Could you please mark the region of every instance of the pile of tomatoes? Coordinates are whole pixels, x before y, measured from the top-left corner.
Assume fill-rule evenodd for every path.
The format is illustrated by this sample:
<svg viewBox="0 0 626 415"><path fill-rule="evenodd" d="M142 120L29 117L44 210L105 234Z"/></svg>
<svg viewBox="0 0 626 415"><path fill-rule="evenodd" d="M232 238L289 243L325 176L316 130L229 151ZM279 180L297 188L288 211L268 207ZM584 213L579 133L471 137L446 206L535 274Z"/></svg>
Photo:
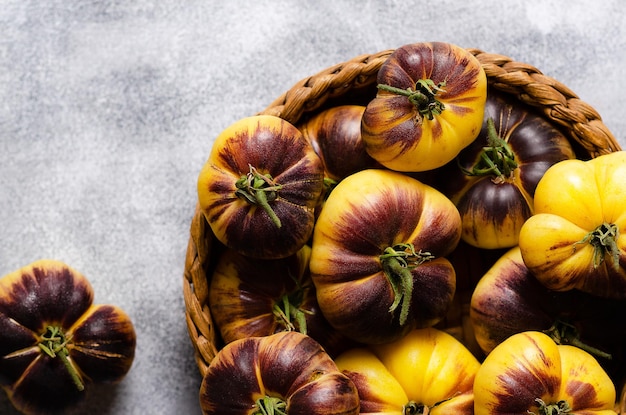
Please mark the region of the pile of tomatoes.
<svg viewBox="0 0 626 415"><path fill-rule="evenodd" d="M535 111L489 87L482 66L471 53L447 42L409 44L395 50L378 71L376 94L366 105L331 105L294 125L275 116L259 115L239 120L219 134L198 179L199 205L217 241L216 262L210 273L210 310L223 344L203 379L199 400L204 414L571 414L615 414L618 409L616 387L623 383L626 371L626 152L618 151L589 160L560 130ZM452 306L462 292L468 296L467 335L453 336L448 323ZM488 258L474 280L469 264Z"/></svg>

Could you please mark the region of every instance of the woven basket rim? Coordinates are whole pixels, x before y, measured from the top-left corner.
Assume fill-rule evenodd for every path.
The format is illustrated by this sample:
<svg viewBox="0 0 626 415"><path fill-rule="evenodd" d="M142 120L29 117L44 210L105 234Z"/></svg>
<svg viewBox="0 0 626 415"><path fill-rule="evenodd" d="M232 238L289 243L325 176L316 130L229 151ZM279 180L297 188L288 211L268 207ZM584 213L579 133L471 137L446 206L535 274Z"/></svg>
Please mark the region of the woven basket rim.
<svg viewBox="0 0 626 415"><path fill-rule="evenodd" d="M478 59L486 73L490 87L510 95L522 102L536 108L568 134L570 141L578 143L591 159L603 154L621 150L619 143L603 122L598 112L591 106L583 101L565 85L553 78L545 75L532 65L516 61L504 55L488 53L478 49L467 49ZM210 228L197 204L190 225L190 232L183 274L183 292L186 324L200 374L204 376L211 361L218 351L218 332L214 326L208 304L209 282L207 276L210 259L210 248L215 241ZM352 91L373 85L379 68L394 50L390 49L378 53L361 55L323 70L314 75L302 79L275 100L259 114L275 115L295 124L306 114L313 113L334 98L341 97Z"/></svg>

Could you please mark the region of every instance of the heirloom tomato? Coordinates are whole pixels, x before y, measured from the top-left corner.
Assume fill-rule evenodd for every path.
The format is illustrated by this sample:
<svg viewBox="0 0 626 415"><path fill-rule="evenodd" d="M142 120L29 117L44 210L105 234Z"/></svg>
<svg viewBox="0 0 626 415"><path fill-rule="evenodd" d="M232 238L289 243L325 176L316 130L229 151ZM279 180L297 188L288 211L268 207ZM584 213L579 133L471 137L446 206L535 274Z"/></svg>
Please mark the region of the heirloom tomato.
<svg viewBox="0 0 626 415"><path fill-rule="evenodd" d="M204 415L264 415L268 414L311 415L359 415L359 404L358 393L354 384L348 377L340 372L332 359L317 342L310 337L295 331L288 331L260 337L250 337L233 341L220 350L210 364L203 378L199 392L201 408Z"/></svg>
<svg viewBox="0 0 626 415"><path fill-rule="evenodd" d="M365 107L360 105L341 105L325 109L302 123L298 127L307 141L311 143L312 147L321 160L324 168L324 188L318 209L316 211L316 217L329 194L340 181L351 174L364 169L381 167L376 161L369 156L365 149L361 136L361 120Z"/></svg>
<svg viewBox="0 0 626 415"><path fill-rule="evenodd" d="M564 135L543 117L522 104L512 101L503 94L489 90L486 105L483 125L478 137L444 168L440 176L444 179L442 191L457 205L462 218L463 227L462 240L471 245L484 249L509 248L517 245L521 226L533 213L533 198L535 189L539 180L550 166L557 162L575 157L573 149Z"/></svg>
<svg viewBox="0 0 626 415"><path fill-rule="evenodd" d="M219 257L211 278L209 294L209 305L213 319L223 341L229 343L240 338L269 335L278 332L295 330L313 337L333 356L343 345L345 339L330 326L323 316L317 303L315 289L311 280L309 271L310 247L306 245L296 253L286 258L264 260L245 256L229 249L222 253Z"/></svg>
<svg viewBox="0 0 626 415"><path fill-rule="evenodd" d="M367 105L362 120L362 138L368 153L383 166L394 170L408 172L426 171L442 166L454 158L460 151L474 140L481 128L487 91L487 77L479 61L468 51L452 44L441 42L407 44L395 50L382 65L377 75L378 93Z"/></svg>
<svg viewBox="0 0 626 415"><path fill-rule="evenodd" d="M616 378L626 374L626 362L623 350L626 345L626 320L623 315L626 308L626 300L616 300L597 297L577 290L559 292L548 289L535 278L523 262L519 247L514 247L501 256L479 281L472 293L469 315L475 337L482 350L487 354L507 338L514 334L527 331L540 331L546 333L558 344L569 344L585 349L593 355L608 373Z"/></svg>
<svg viewBox="0 0 626 415"><path fill-rule="evenodd" d="M548 335L535 331L528 331L513 335L497 346L485 359L478 370L474 383L475 415L535 414L540 415L578 414L593 415L615 415L616 390L614 385L604 370L590 354L574 346L566 345L557 345Z"/></svg>
<svg viewBox="0 0 626 415"><path fill-rule="evenodd" d="M447 333L433 328L412 330L404 337L391 343L351 349L338 356L335 361L339 369L353 381L358 391L362 414L400 415L415 414L445 415L450 414L460 415L473 413L473 383L480 364L464 345Z"/></svg>
<svg viewBox="0 0 626 415"><path fill-rule="evenodd" d="M335 183L355 172L370 168L380 167L376 161L369 156L365 149L361 136L361 120L365 107L360 105L341 105L326 109L307 120L298 126L304 136L311 144L316 153L320 158L324 167L326 178Z"/></svg>
<svg viewBox="0 0 626 415"><path fill-rule="evenodd" d="M92 305L94 294L92 286L82 274L59 261L44 259L32 263L0 279L0 384L16 408L26 414L64 413L83 399L87 390L96 383L120 381L129 370L134 358L136 335L130 318L118 307L111 305Z"/></svg>
<svg viewBox="0 0 626 415"><path fill-rule="evenodd" d="M314 225L314 211L322 193L324 175L321 160L296 127L286 121L274 116L258 115L239 120L219 134L214 143L208 159L199 174L197 187L200 206L216 238L225 245L245 255L260 258L277 258L289 256L302 247L310 238Z"/></svg>
<svg viewBox="0 0 626 415"><path fill-rule="evenodd" d="M401 173L382 169L368 169L353 174L342 180L328 198L320 214L314 231L310 264L311 275L317 291L318 302L324 315L333 327L351 339L363 343L377 343L395 340L414 328L423 328L433 325L445 315L455 293L455 270L444 256L453 251L460 238L460 217L453 203L437 190Z"/></svg>
<svg viewBox="0 0 626 415"><path fill-rule="evenodd" d="M521 228L519 244L524 262L536 277L550 289L559 290L578 289L600 297L626 298L626 151L618 151L585 161L576 159L559 162L548 169L538 184L534 199L535 214L527 220Z"/></svg>

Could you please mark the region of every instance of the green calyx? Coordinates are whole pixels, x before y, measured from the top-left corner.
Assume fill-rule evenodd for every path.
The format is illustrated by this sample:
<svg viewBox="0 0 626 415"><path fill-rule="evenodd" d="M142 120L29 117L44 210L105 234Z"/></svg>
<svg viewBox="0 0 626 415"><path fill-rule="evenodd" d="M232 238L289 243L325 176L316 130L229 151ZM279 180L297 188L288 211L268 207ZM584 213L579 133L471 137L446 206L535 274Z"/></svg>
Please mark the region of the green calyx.
<svg viewBox="0 0 626 415"><path fill-rule="evenodd" d="M457 393L452 396L441 401L437 402L430 407L425 404L421 403L417 403L414 401L410 401L402 407L402 415L428 415L432 409L450 400L459 394Z"/></svg>
<svg viewBox="0 0 626 415"><path fill-rule="evenodd" d="M257 399L256 403L255 401L256 411L251 415L287 415L287 405L285 401L279 398L275 397L265 396L265 397Z"/></svg>
<svg viewBox="0 0 626 415"><path fill-rule="evenodd" d="M611 264L615 269L619 269L620 250L617 244L617 242L619 235L619 228L614 224L604 223L591 232L590 232L581 240L575 243L574 245L587 243L593 246L594 250L593 261L594 268L597 268L604 261L607 254L611 257Z"/></svg>
<svg viewBox="0 0 626 415"><path fill-rule="evenodd" d="M471 170L460 167L464 174L471 176L493 176L496 183L500 183L511 176L518 165L515 159L515 156L507 141L500 137L495 127L493 118L487 118L487 127L488 141L487 146L483 147L481 152L479 161L475 164Z"/></svg>
<svg viewBox="0 0 626 415"><path fill-rule="evenodd" d="M575 326L561 319L557 319L549 329L544 331L544 333L551 337L555 343L562 345L570 345L575 346L597 357L603 358L608 360L612 360L612 355L601 350L586 344L580 338L579 332Z"/></svg>
<svg viewBox="0 0 626 415"><path fill-rule="evenodd" d="M561 400L555 403L549 404L545 402L542 399L538 398L535 401L539 407L537 413L533 412L528 412L535 415L563 415L570 414L572 410L570 406L567 401Z"/></svg>
<svg viewBox="0 0 626 415"><path fill-rule="evenodd" d="M280 325L287 331L297 331L303 334L307 334L307 328L306 317L307 311L300 308L304 298L306 288L296 281L297 285L296 289L293 292L284 294L273 306L273 313Z"/></svg>
<svg viewBox="0 0 626 415"><path fill-rule="evenodd" d="M63 363L78 390L83 392L84 388L84 385L76 369L69 360L69 352L67 345L70 339L66 338L60 327L54 326L48 326L45 333L41 336L41 340L38 344L39 348L47 355L52 358L59 358Z"/></svg>
<svg viewBox="0 0 626 415"><path fill-rule="evenodd" d="M277 199L279 190L283 187L279 184L277 184L269 174L262 174L254 167L249 164L249 172L236 181L235 185L237 189L235 195L245 200L249 203L260 207L265 210L278 229L282 226L280 219L275 213L270 205L270 203Z"/></svg>
<svg viewBox="0 0 626 415"><path fill-rule="evenodd" d="M439 115L445 110L445 105L436 98L437 92L444 92L445 82L435 84L431 79L421 79L416 82L415 91L410 88L405 89L394 87L384 84L378 84L376 88L399 95L406 96L410 102L414 105L420 115L428 120L432 120L435 115Z"/></svg>
<svg viewBox="0 0 626 415"><path fill-rule="evenodd" d="M400 311L399 322L402 327L407 320L413 289L413 276L411 270L423 263L434 258L434 256L427 252L416 252L413 244L409 243L403 243L386 248L383 253L379 258L384 272L391 285L394 295L394 300L389 309L389 313L393 313L400 306Z"/></svg>
<svg viewBox="0 0 626 415"><path fill-rule="evenodd" d="M423 404L419 404L413 401L411 401L405 405L404 406L402 410L402 415L421 415L428 414L429 410L427 406Z"/></svg>
<svg viewBox="0 0 626 415"><path fill-rule="evenodd" d="M327 200L327 199L330 194L338 184L338 181L328 177L324 177L323 182L323 187L322 200Z"/></svg>

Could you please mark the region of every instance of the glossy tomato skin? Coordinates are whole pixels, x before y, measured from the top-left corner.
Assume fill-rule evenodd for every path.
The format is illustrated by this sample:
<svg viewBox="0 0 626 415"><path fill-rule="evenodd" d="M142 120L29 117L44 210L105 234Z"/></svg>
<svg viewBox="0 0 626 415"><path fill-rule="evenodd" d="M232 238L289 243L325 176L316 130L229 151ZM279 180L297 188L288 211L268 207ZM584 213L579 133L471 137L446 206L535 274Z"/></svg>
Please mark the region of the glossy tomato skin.
<svg viewBox="0 0 626 415"><path fill-rule="evenodd" d="M306 245L295 254L285 258L265 260L244 256L233 250L227 250L220 255L210 281L209 302L212 317L224 343L229 343L240 338L265 336L279 332L295 330L310 336L320 343L332 357L351 343L329 325L318 306L315 289L309 273L310 246Z"/></svg>
<svg viewBox="0 0 626 415"><path fill-rule="evenodd" d="M381 167L366 151L361 135L361 119L366 107L359 105L341 105L326 109L307 120L299 126L305 139L310 142L316 153L322 161L326 177L337 182L350 175L364 169Z"/></svg>
<svg viewBox="0 0 626 415"><path fill-rule="evenodd" d="M579 348L567 345L557 345L548 335L535 331L528 331L513 335L500 344L485 358L475 377L474 390L475 415L493 415L539 413L561 413L607 415L614 414L616 391L612 381L592 356ZM546 412L546 405L552 405L553 412ZM561 412L557 412L557 405Z"/></svg>
<svg viewBox="0 0 626 415"><path fill-rule="evenodd" d="M214 143L210 154L199 175L197 185L199 204L216 238L225 245L245 255L266 259L286 257L294 253L304 245L311 236L314 224L314 211L323 189L323 166L319 157L295 126L277 117L264 115L259 115L238 120L219 134ZM267 200L267 209L261 204L261 196ZM246 181L256 184L253 188L245 187Z"/></svg>
<svg viewBox="0 0 626 415"><path fill-rule="evenodd" d="M487 85L486 75L480 63L471 53L455 45L441 42L407 44L396 49L381 67L377 77L379 88L377 95L367 104L362 121L362 136L367 152L385 167L402 172L418 172L434 169L442 166L454 158L460 150L470 144L476 137L482 125ZM424 96L431 98L425 106L441 104L434 112L422 113L424 105L417 105L405 95L380 88L386 86L403 91L419 91L423 81L432 82Z"/></svg>
<svg viewBox="0 0 626 415"><path fill-rule="evenodd" d="M433 328L412 330L404 337L391 343L351 349L343 353L334 360L341 371L353 380L358 390L362 413L373 414L392 414L421 413L434 415L453 414L473 414L473 381L481 363L467 350L463 344L447 333Z"/></svg>
<svg viewBox="0 0 626 415"><path fill-rule="evenodd" d="M361 135L361 120L365 107L360 105L341 105L326 109L316 114L298 126L304 137L311 145L323 164L324 170L324 187L316 213L316 219L329 194L340 181L349 175L365 169L382 167L366 151Z"/></svg>
<svg viewBox="0 0 626 415"><path fill-rule="evenodd" d="M623 350L626 343L626 322L623 317L626 301L601 298L575 290L559 292L548 289L535 278L525 265L518 247L513 247L500 257L480 280L473 291L470 306L470 319L476 340L485 354L489 353L499 344L514 334L527 331L539 331L549 334L555 342L587 348L612 378L617 379L625 374Z"/></svg>
<svg viewBox="0 0 626 415"><path fill-rule="evenodd" d="M93 288L83 275L59 261L45 259L36 261L0 279L0 385L4 388L15 407L25 414L47 414L55 411L60 413L76 406L95 383L120 381L130 369L134 357L136 336L131 320L120 308L112 305L93 305ZM63 363L66 356L71 370Z"/></svg>
<svg viewBox="0 0 626 415"><path fill-rule="evenodd" d="M535 214L525 222L521 229L519 244L524 262L537 278L550 289L561 291L576 289L601 297L626 299L626 213L626 151L619 151L588 160L564 160L548 169L538 184L534 199Z"/></svg>
<svg viewBox="0 0 626 415"><path fill-rule="evenodd" d="M218 352L203 378L200 389L200 403L204 415L249 415L260 412L259 402L266 398L282 406L282 412L290 414L332 415L336 414L354 415L359 414L359 406L358 393L352 381L338 370L334 362L321 346L310 337L297 332L292 331L279 333L263 337L251 337L231 342Z"/></svg>
<svg viewBox="0 0 626 415"><path fill-rule="evenodd" d="M441 190L457 205L463 221L462 239L470 245L486 249L509 248L517 245L521 226L533 213L533 197L538 182L548 168L559 161L575 158L575 153L566 136L557 128L536 112L503 94L490 89L485 106L484 120L478 137L441 171ZM493 130L499 141L491 142L489 120L493 121ZM498 169L487 169L484 157L488 157Z"/></svg>
<svg viewBox="0 0 626 415"><path fill-rule="evenodd" d="M460 217L454 205L437 190L401 173L385 170L370 169L353 174L342 181L329 197L319 217L314 232L310 268L320 307L330 324L347 337L362 343L379 343L397 339L412 329L432 326L444 316L454 295L456 283L454 269L445 256L453 250L460 238ZM390 272L386 267L387 254L390 250L417 262L416 266L400 267L400 273ZM405 285L395 286L403 294L399 305L393 282L400 280L401 274L408 278ZM409 243L415 251L397 249ZM402 291L410 285L411 290Z"/></svg>

